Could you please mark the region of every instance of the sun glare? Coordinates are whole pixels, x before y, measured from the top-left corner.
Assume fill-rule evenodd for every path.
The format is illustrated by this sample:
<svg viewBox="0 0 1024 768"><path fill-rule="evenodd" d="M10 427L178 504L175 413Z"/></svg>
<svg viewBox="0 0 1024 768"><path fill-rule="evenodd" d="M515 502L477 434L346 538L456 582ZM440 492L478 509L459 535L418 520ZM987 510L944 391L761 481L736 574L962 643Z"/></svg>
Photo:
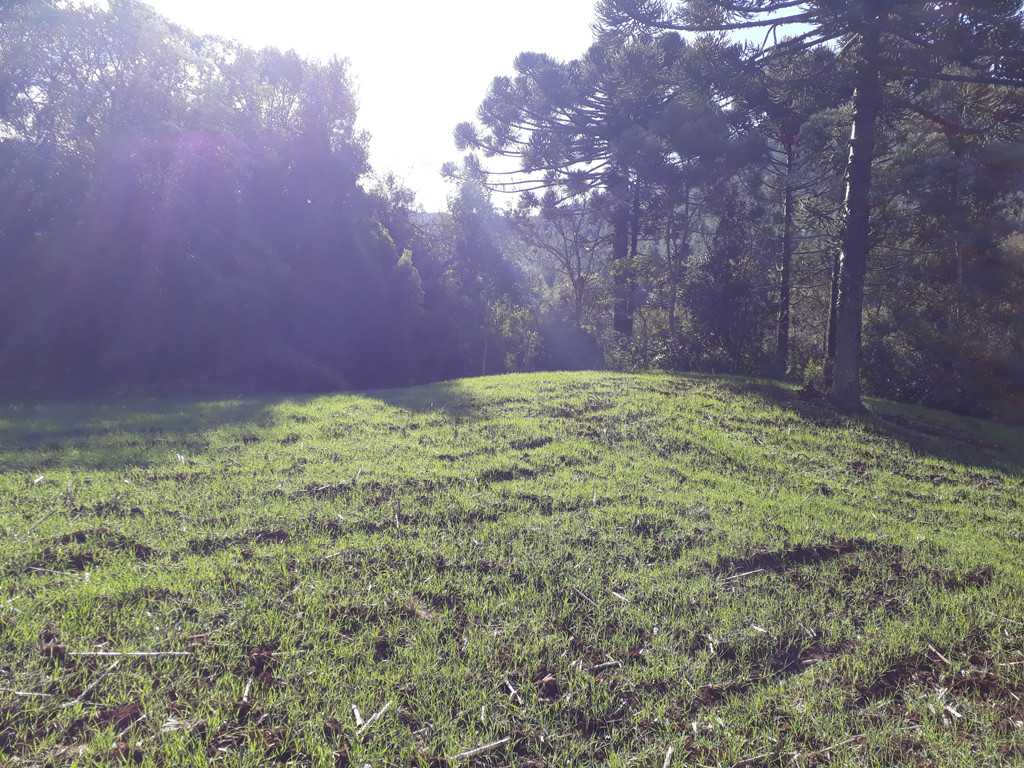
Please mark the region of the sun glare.
<svg viewBox="0 0 1024 768"><path fill-rule="evenodd" d="M360 104L359 126L371 134L371 163L378 174L392 170L417 192L418 201L428 210L443 209L448 188L439 175L443 162L458 159L451 133L457 122L472 119L492 77L511 73L513 58L523 50L542 51L564 59L582 54L590 43L594 0L524 0L511 15L506 6L457 0L428 4L407 0L384 4L347 3L327 4L313 0L294 0L285 7L277 4L254 4L240 0L150 0L160 14L196 32L227 37L253 47L273 46L323 60L335 56L349 58Z"/></svg>

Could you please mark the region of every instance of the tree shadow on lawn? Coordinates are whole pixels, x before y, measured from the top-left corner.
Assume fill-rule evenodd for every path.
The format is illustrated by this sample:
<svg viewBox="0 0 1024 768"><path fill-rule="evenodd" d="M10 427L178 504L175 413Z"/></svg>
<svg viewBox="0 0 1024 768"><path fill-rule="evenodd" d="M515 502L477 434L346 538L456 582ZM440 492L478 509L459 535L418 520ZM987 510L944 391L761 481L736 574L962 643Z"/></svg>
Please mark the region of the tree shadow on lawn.
<svg viewBox="0 0 1024 768"><path fill-rule="evenodd" d="M393 408L419 414L437 413L457 424L466 424L500 415L503 407L509 405L529 405L537 402L537 390L531 387L530 396L520 396L510 393L501 397L487 394L492 389L510 390L509 386L496 384L490 387L476 379L472 379L476 384L467 385L464 380L447 381L400 389L366 391L359 394Z"/></svg>
<svg viewBox="0 0 1024 768"><path fill-rule="evenodd" d="M120 403L84 403L12 406L0 410L0 471L33 471L65 465L84 470L115 469L128 466L143 467L166 461L169 453L192 454L206 451L205 434L224 428L245 426L266 427L274 424L277 409L285 404L302 406L324 397L350 397L378 403L385 407L417 414L436 413L457 426L500 417L508 406L522 417L564 414L550 410L567 407L566 397L579 397L568 417L583 417L600 407L609 396L637 387L631 376L580 371L569 382L552 372L550 381L533 378L520 394L507 376L491 385L484 379L448 381L408 388L316 394L281 395L229 400L149 399ZM687 375L665 377L651 391L662 391L665 381L677 379L691 384L712 381L736 392L761 397L768 403L791 412L815 427L834 429L858 423L871 432L906 445L923 454L977 468L1024 477L1024 429L883 401L871 401L871 411L853 415L836 410L824 397L808 395L775 381L726 376Z"/></svg>
<svg viewBox="0 0 1024 768"><path fill-rule="evenodd" d="M924 455L976 468L997 471L1013 476L1024 477L1024 429L923 407L868 398L868 410L861 413L849 413L839 410L823 395L789 388L779 382L737 379L722 380L728 386L738 391L755 394L774 405L790 411L807 421L821 428L838 428L851 423L862 425L869 432L901 443Z"/></svg>
<svg viewBox="0 0 1024 768"><path fill-rule="evenodd" d="M246 400L200 401L185 399L152 399L125 403L73 403L11 406L0 411L0 471L30 468L34 471L65 466L86 470L116 469L129 466L142 467L165 461L169 453L193 453L205 448L203 433L233 425L270 423L275 400Z"/></svg>
<svg viewBox="0 0 1024 768"><path fill-rule="evenodd" d="M40 471L71 467L85 471L113 470L129 467L146 467L165 462L169 455L180 454L187 459L208 449L208 434L226 428L266 428L279 421L281 406L304 406L325 398L353 398L377 403L388 409L424 414L436 412L456 424L485 419L497 414L506 400L490 398L457 380L407 388L384 390L281 394L219 400L184 396L176 398L148 398L124 401L90 401L11 405L0 409L0 471Z"/></svg>
<svg viewBox="0 0 1024 768"><path fill-rule="evenodd" d="M789 411L811 425L823 429L840 429L858 424L871 433L907 446L921 454L983 470L999 471L1011 476L1024 477L1024 428L1016 427L916 406L869 399L869 409L859 414L840 411L823 395L801 391L776 381L714 374L681 374L660 380L653 391L661 391L667 381L684 381L687 389L694 385L713 383L740 394L759 396L772 405ZM618 389L615 374L582 372L578 381L552 381L548 387L531 382L523 395L517 395L505 379L491 386L477 378L469 386L462 380L443 382L408 389L380 390L360 394L392 407L418 413L439 412L456 423L467 423L500 416L503 407L527 405L539 415L563 415L550 409L563 403L546 402L544 394L551 393L554 400L575 394L588 397L571 416L585 418L593 409L593 397L605 398ZM622 375L622 384L627 390L637 385L628 375ZM491 388L504 390L500 396L489 396Z"/></svg>

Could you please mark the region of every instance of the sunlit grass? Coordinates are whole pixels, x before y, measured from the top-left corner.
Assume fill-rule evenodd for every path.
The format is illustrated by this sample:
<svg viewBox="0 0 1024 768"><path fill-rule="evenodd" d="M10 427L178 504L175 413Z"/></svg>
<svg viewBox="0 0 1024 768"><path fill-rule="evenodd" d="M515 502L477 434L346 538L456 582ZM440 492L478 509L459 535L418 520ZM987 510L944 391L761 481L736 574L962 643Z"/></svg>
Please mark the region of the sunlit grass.
<svg viewBox="0 0 1024 768"><path fill-rule="evenodd" d="M1024 760L1024 612L1021 571L1022 431L878 402L869 418L853 421L778 385L703 377L537 374L468 380L406 390L300 399L7 409L0 432L0 762L14 764L267 765L664 765L905 765L997 765Z"/></svg>

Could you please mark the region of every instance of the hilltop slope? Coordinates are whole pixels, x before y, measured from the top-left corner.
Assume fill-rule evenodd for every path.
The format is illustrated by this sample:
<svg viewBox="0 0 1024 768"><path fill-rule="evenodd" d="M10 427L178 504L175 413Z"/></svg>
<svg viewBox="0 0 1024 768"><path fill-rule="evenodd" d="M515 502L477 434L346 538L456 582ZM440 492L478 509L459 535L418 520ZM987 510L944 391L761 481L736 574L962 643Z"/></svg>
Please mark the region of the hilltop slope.
<svg viewBox="0 0 1024 768"><path fill-rule="evenodd" d="M493 377L401 390L302 399L9 409L0 426L0 762L202 764L214 757L226 764L373 765L986 765L1024 761L1024 580L1021 575L1024 431L880 403L872 415L854 421L781 386L707 377L565 373Z"/></svg>

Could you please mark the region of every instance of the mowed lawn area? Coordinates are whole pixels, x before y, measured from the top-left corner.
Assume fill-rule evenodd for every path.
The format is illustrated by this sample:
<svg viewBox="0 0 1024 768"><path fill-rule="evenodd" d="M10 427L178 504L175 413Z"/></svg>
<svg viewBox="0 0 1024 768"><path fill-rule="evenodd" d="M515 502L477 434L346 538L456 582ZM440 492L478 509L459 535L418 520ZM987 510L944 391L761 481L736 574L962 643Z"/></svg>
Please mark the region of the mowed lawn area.
<svg viewBox="0 0 1024 768"><path fill-rule="evenodd" d="M5 407L0 413L0 763L6 766L137 765L480 766L990 766L1024 764L1024 430L879 402L861 419L837 414L822 401L779 384L694 376L549 373L482 378L411 389L300 398Z"/></svg>

